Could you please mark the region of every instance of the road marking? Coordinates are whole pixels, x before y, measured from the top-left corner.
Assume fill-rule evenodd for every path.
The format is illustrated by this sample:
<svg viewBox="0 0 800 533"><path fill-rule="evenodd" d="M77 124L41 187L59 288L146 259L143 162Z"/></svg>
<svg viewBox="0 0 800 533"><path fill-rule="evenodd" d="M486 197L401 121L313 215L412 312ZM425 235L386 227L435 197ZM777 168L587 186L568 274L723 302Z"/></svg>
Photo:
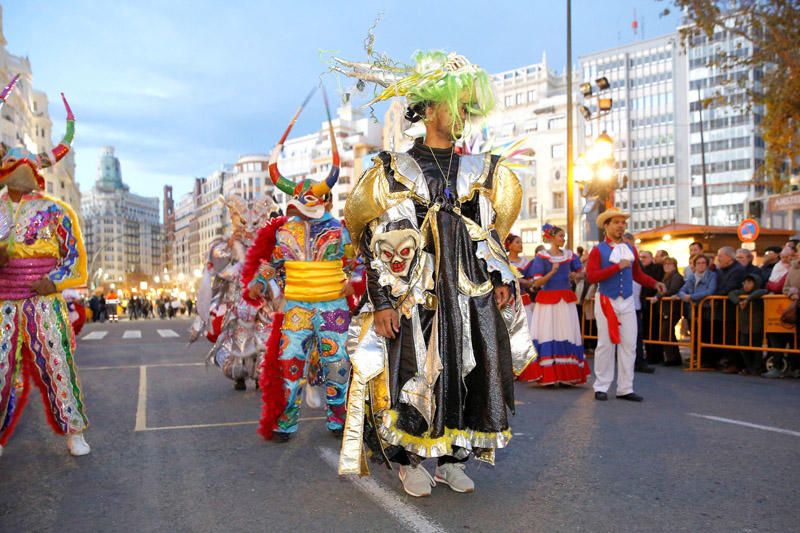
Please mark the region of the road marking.
<svg viewBox="0 0 800 533"><path fill-rule="evenodd" d="M180 335L173 330L171 329L158 329L157 331L159 335L163 338L173 338L180 337Z"/></svg>
<svg viewBox="0 0 800 533"><path fill-rule="evenodd" d="M147 366L140 366L139 385L139 391L136 416L136 422L134 431L140 431L146 429L147 393Z"/></svg>
<svg viewBox="0 0 800 533"><path fill-rule="evenodd" d="M686 413L691 416L726 423L768 431L800 437L800 432L770 426L766 426L737 420L695 413Z"/></svg>
<svg viewBox="0 0 800 533"><path fill-rule="evenodd" d="M257 419L253 421L230 422L220 423L186 425L167 426L159 427L146 427L137 429L134 431L161 431L172 430L195 429L222 427L227 427L247 425L256 425L260 423ZM299 421L321 420L326 420L326 417L322 416L316 417L303 417L299 418Z"/></svg>
<svg viewBox="0 0 800 533"><path fill-rule="evenodd" d="M140 330L126 330L123 334L122 338L125 339L140 339L142 338L142 334Z"/></svg>
<svg viewBox="0 0 800 533"><path fill-rule="evenodd" d="M428 518L412 505L406 504L397 492L386 489L373 479L368 477L346 476L350 481L360 490L392 516L406 528L411 531L423 533L441 533L445 531L440 525ZM318 447L322 459L338 472L338 464L339 458L336 452L328 448Z"/></svg>
<svg viewBox="0 0 800 533"><path fill-rule="evenodd" d="M109 332L105 331L94 331L84 335L81 340L100 340L104 338L107 334Z"/></svg>
<svg viewBox="0 0 800 533"><path fill-rule="evenodd" d="M87 367L80 367L80 371L105 370L132 369L138 369L144 367L178 367L201 366L206 366L206 363L154 363L156 364L140 365L121 365L109 366Z"/></svg>

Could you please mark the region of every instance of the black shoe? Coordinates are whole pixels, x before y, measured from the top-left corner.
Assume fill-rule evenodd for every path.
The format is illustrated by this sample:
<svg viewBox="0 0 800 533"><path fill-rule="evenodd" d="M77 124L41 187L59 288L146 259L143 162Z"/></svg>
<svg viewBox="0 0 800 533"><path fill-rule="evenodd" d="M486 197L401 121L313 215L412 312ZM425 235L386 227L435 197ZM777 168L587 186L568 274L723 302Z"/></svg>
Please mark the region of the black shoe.
<svg viewBox="0 0 800 533"><path fill-rule="evenodd" d="M293 433L279 432L275 431L273 434L273 440L279 443L285 443L289 441L293 438Z"/></svg>
<svg viewBox="0 0 800 533"><path fill-rule="evenodd" d="M343 436L343 428L339 428L335 429L329 430L331 435L340 440Z"/></svg>
<svg viewBox="0 0 800 533"><path fill-rule="evenodd" d="M645 365L641 365L643 366L635 367L635 372L650 374L656 373L655 372L655 368Z"/></svg>
<svg viewBox="0 0 800 533"><path fill-rule="evenodd" d="M242 391L246 390L246 383L244 379L238 379L240 380L236 380L234 385L234 389L238 391Z"/></svg>
<svg viewBox="0 0 800 533"><path fill-rule="evenodd" d="M617 399L621 399L636 402L641 402L643 401L643 397L638 395L634 393L628 393L630 394L616 396Z"/></svg>
<svg viewBox="0 0 800 533"><path fill-rule="evenodd" d="M667 367L678 366L682 366L684 361L677 359L676 360L672 360L666 361L664 362L663 366Z"/></svg>
<svg viewBox="0 0 800 533"><path fill-rule="evenodd" d="M595 394L595 400L601 401L605 401L609 398L606 392L596 391Z"/></svg>

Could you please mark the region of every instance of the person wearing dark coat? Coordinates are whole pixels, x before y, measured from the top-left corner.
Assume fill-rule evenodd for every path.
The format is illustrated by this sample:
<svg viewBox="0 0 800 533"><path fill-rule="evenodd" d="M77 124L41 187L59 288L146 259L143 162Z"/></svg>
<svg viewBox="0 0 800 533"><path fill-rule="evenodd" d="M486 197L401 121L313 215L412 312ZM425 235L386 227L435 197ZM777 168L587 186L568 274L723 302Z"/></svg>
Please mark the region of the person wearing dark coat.
<svg viewBox="0 0 800 533"><path fill-rule="evenodd" d="M652 345L659 350L648 351L648 362L659 363L663 362L664 366L681 366L683 362L677 344L677 339L674 332L676 325L682 316L682 304L677 298L673 301L665 301L653 307L659 324L660 335L657 340L675 343L670 345ZM662 281L667 289L661 297L657 296L649 298L649 302L657 303L664 297L677 297L684 284L684 278L678 271L677 260L671 257L666 257L662 264L664 275ZM650 361L651 353L654 357L654 360ZM659 354L661 359L655 359Z"/></svg>
<svg viewBox="0 0 800 533"><path fill-rule="evenodd" d="M762 286L765 286L769 279L775 266L780 260L780 254L782 250L779 246L770 246L765 249L764 257L762 265L760 269Z"/></svg>
<svg viewBox="0 0 800 533"><path fill-rule="evenodd" d="M727 246L719 249L717 256L717 283L715 295L727 296L730 292L742 289L746 269L736 261L736 251L731 247ZM725 327L724 321L726 317L735 317L735 306L729 301L714 301L714 307L713 342L717 344L735 345L735 327ZM729 350L715 349L705 349L703 358L709 362L714 362L723 369L724 373L738 373L743 365L738 352Z"/></svg>
<svg viewBox="0 0 800 533"><path fill-rule="evenodd" d="M766 290L761 288L761 275L747 274L744 279L742 289L731 291L728 295L729 301L735 306L739 306L738 317L738 345L743 346L759 347L763 345L764 304L761 299L763 295L768 294ZM755 350L740 350L740 356L744 363L742 374L757 376L761 374L762 360L762 352Z"/></svg>

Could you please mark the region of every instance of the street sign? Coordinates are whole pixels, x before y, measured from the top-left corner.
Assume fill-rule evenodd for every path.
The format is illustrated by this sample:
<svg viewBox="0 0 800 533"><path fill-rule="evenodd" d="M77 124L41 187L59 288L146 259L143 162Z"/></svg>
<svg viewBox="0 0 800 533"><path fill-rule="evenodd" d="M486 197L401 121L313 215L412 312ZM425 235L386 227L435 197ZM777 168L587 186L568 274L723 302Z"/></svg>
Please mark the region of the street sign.
<svg viewBox="0 0 800 533"><path fill-rule="evenodd" d="M758 222L752 219L745 219L740 224L738 228L738 235L741 242L753 242L759 237L760 229Z"/></svg>

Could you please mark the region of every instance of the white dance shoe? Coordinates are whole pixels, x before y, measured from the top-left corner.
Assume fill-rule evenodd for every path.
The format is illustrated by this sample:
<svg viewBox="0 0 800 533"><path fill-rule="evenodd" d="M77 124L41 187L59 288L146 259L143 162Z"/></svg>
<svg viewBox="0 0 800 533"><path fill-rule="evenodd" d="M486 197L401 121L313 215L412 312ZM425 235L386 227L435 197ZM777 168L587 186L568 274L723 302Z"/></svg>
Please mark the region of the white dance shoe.
<svg viewBox="0 0 800 533"><path fill-rule="evenodd" d="M67 437L67 445L69 452L72 456L83 456L88 454L92 451L82 434L74 434Z"/></svg>

